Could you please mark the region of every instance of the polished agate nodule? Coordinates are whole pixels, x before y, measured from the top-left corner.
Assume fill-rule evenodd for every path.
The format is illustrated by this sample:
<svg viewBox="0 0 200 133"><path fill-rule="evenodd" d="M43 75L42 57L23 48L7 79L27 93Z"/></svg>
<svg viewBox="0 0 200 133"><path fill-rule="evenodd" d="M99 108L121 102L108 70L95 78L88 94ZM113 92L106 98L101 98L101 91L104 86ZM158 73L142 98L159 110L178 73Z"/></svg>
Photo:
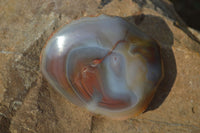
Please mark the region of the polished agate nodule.
<svg viewBox="0 0 200 133"><path fill-rule="evenodd" d="M151 100L162 77L163 69L159 47L155 41L139 30L136 26L131 24L119 17L113 17L102 15L101 16L88 18L83 18L66 25L53 35L48 41L41 55L41 69L44 76L51 85L73 103L79 106L82 106L93 112L107 116L116 119L123 119L137 115L145 110Z"/></svg>

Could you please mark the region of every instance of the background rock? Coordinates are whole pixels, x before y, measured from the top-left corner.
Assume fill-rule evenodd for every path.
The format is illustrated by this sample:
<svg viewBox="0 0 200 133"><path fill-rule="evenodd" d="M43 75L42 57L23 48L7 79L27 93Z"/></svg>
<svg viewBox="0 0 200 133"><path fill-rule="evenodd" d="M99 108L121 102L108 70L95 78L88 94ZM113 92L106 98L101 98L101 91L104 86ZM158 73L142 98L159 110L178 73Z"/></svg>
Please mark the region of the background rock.
<svg viewBox="0 0 200 133"><path fill-rule="evenodd" d="M183 132L200 133L200 52L199 33L193 29L189 29L179 17L174 10L173 6L166 0L83 0L45 0L41 1L39 0L29 1L23 0L19 1L13 0L0 1L0 96L0 133L45 133L47 132L52 133L56 132L59 133L67 132L74 133L98 133L107 132L111 133L132 132L146 133L153 132ZM140 29L158 41L160 45L165 67L165 76L149 108L140 116L123 121L114 121L92 114L85 110L75 106L70 103L50 86L42 76L39 67L39 59L41 50L48 38L55 29L78 18L88 16L95 16L100 14L104 14L120 16L133 23L137 24Z"/></svg>
<svg viewBox="0 0 200 133"><path fill-rule="evenodd" d="M175 8L178 13L178 15L179 13L182 19L183 17L183 19L187 24L188 25L195 29L200 30L200 18L198 17L200 14L200 1L198 0L171 0L169 1L173 2Z"/></svg>

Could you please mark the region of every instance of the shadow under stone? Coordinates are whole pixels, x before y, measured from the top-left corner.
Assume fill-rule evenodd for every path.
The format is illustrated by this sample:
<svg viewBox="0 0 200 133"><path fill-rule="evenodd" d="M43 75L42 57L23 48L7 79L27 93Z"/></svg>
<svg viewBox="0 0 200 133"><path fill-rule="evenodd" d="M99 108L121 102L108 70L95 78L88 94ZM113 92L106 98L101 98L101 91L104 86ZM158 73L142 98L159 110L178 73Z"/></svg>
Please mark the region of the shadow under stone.
<svg viewBox="0 0 200 133"><path fill-rule="evenodd" d="M141 14L141 15L134 16L130 16L124 19L126 19L130 22L136 24L138 28L157 41L160 46L161 55L163 60L164 68L164 77L160 84L159 85L153 99L152 100L149 106L146 110L145 112L150 111L148 110L153 110L157 108L163 103L170 92L176 78L177 73L176 64L175 58L172 50L171 47L173 44L173 40L174 40L172 31L170 29L166 23L162 18L156 16L148 15Z"/></svg>

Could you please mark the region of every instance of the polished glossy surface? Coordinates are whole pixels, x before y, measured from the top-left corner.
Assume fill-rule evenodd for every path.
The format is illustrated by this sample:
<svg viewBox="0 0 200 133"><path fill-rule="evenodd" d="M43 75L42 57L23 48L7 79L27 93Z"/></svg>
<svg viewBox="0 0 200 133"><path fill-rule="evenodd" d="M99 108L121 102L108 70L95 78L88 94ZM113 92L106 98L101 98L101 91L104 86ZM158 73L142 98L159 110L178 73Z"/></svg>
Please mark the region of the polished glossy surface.
<svg viewBox="0 0 200 133"><path fill-rule="evenodd" d="M131 24L119 17L113 17L102 15L101 16L90 18L84 18L71 22L73 23L68 24L62 28L51 37L44 48L41 57L41 69L44 76L50 84L74 104L84 107L93 112L107 116L116 119L123 119L137 115L145 110L152 98L160 81L161 81L163 73L162 64L159 47L155 41L139 30L136 26Z"/></svg>

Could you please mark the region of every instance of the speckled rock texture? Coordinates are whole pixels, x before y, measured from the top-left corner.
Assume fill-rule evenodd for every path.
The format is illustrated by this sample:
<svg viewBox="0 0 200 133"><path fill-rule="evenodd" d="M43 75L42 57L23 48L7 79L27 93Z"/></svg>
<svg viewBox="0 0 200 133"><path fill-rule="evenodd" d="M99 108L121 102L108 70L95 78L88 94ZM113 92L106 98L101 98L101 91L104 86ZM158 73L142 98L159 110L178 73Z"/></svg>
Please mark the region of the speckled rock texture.
<svg viewBox="0 0 200 133"><path fill-rule="evenodd" d="M28 0L2 0L0 3L0 133L134 133L200 133L200 40L200 33L186 26L176 13L172 5L166 0ZM165 74L164 79L158 88L154 98L147 110L142 114L137 117L122 121L114 121L91 113L70 103L49 85L46 80L42 77L39 66L39 62L41 50L51 33L64 24L85 16L96 16L100 14L104 14L124 17L128 21L135 24L143 31L154 38L160 44L165 68Z"/></svg>

